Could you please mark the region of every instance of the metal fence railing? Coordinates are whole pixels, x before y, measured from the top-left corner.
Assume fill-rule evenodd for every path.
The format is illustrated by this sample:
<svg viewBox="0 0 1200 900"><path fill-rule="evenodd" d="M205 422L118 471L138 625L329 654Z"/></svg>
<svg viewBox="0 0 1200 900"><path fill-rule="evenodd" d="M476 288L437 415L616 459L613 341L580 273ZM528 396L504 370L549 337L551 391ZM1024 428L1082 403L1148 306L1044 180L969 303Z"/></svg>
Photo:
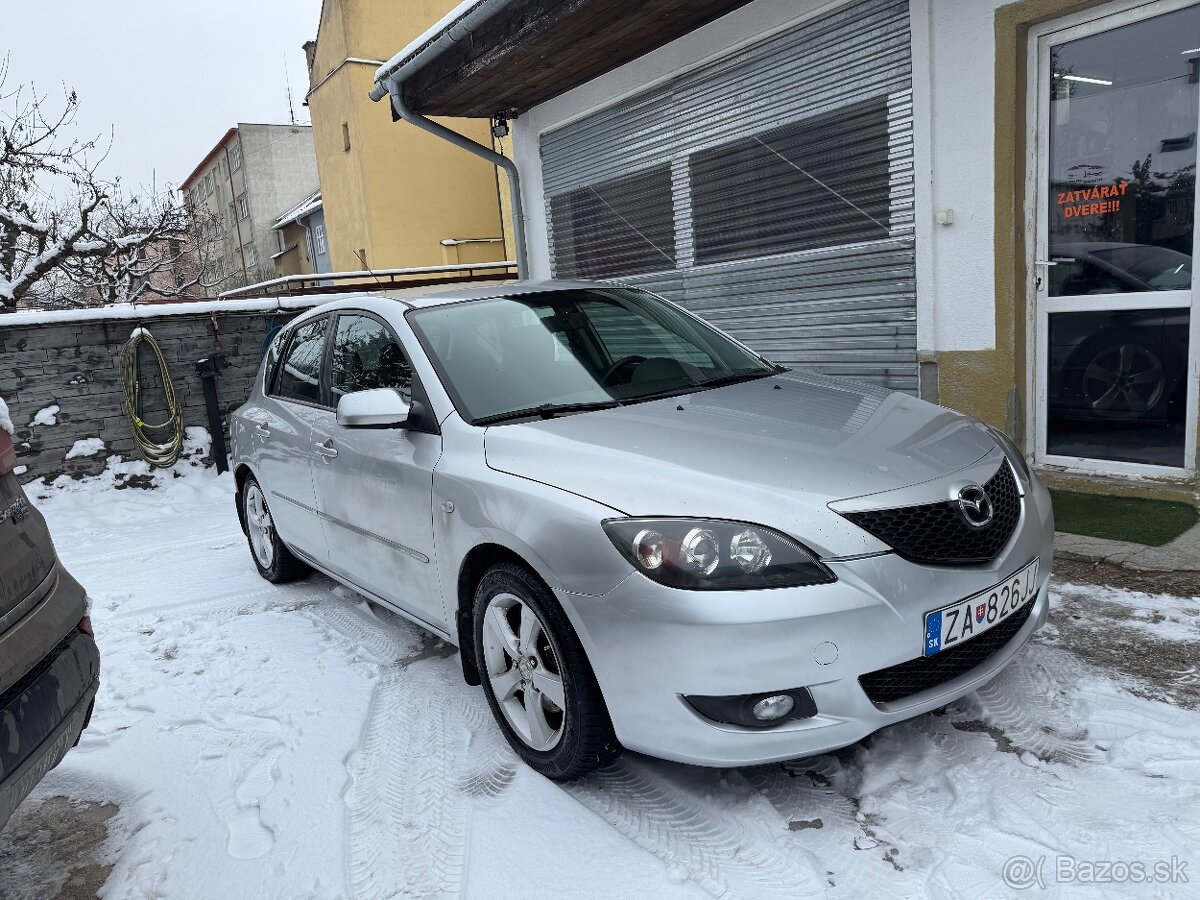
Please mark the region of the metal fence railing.
<svg viewBox="0 0 1200 900"><path fill-rule="evenodd" d="M330 273L317 273L284 276L225 291L218 295L218 300L334 293L343 293L354 289L369 290L392 289L453 284L467 282L514 280L517 276L516 262L511 261L490 262Z"/></svg>

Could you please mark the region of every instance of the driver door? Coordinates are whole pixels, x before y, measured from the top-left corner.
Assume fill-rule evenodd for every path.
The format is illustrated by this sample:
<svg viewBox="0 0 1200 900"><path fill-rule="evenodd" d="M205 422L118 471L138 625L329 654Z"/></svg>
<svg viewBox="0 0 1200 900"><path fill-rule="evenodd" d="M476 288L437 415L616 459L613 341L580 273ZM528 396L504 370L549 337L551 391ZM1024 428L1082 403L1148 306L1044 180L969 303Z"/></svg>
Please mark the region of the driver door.
<svg viewBox="0 0 1200 900"><path fill-rule="evenodd" d="M441 435L407 428L345 428L337 424L335 410L340 397L356 391L392 387L411 403L414 374L408 357L388 325L367 312L349 311L337 314L327 366L333 408L314 422L312 435L313 467L317 505L325 530L330 568L347 580L417 618L444 630L448 621L435 573L432 509L433 470L441 452Z"/></svg>

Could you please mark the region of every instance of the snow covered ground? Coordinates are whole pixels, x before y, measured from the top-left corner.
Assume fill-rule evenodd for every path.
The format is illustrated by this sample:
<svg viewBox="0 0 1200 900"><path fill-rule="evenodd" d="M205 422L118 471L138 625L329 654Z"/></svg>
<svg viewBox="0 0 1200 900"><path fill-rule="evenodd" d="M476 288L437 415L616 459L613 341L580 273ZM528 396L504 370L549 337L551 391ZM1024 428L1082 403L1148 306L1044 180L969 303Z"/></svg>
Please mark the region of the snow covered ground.
<svg viewBox="0 0 1200 900"><path fill-rule="evenodd" d="M884 730L856 747L796 763L738 770L705 770L629 756L578 785L557 786L518 764L492 723L480 691L464 686L451 649L321 577L278 588L258 579L235 518L230 477L185 464L181 476L155 476L156 489L115 489L118 483L145 484L145 470L126 462L96 479L28 490L50 522L62 559L94 596L94 622L103 657L103 683L91 729L30 801L34 808L57 797L119 806L100 857L113 867L101 895L106 898L308 898L475 897L481 898L770 897L1006 897L1006 860L1026 857L1042 882L1024 896L1183 896L1200 881L1200 598L1182 599L1071 585L1058 586L1052 623L990 686L944 711ZM52 897L67 874L10 861L0 872L0 897ZM1082 863L1163 863L1162 875L1174 856L1189 884L1079 884L1080 877L1128 878L1126 869L1088 870ZM1009 879L1036 877L1019 863L1008 867Z"/></svg>

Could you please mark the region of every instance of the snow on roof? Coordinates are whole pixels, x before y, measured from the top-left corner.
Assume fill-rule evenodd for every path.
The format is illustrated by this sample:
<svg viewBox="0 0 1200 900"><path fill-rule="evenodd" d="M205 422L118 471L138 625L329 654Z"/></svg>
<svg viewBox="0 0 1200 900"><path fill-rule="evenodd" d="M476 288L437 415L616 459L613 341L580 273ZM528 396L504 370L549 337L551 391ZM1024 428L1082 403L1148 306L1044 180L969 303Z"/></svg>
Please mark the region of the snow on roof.
<svg viewBox="0 0 1200 900"><path fill-rule="evenodd" d="M462 0L440 20L414 39L377 70L375 80L380 82L391 72L437 38L455 22L488 0Z"/></svg>
<svg viewBox="0 0 1200 900"><path fill-rule="evenodd" d="M15 430L7 405L4 400L0 397L0 430L7 431L10 435L15 434Z"/></svg>
<svg viewBox="0 0 1200 900"><path fill-rule="evenodd" d="M323 204L321 193L319 189L312 194L280 216L272 226L272 230L278 230L293 222L305 217L322 208Z"/></svg>

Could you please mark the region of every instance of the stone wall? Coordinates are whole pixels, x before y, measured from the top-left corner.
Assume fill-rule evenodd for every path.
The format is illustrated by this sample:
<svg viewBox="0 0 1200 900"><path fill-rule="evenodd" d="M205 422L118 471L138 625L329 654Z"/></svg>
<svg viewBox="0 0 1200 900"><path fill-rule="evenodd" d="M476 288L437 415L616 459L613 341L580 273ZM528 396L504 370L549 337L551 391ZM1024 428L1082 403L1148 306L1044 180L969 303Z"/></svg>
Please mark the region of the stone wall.
<svg viewBox="0 0 1200 900"><path fill-rule="evenodd" d="M298 299L286 301L255 301L243 303L193 303L128 310L86 310L73 313L0 313L0 395L8 404L16 431L15 439L23 483L40 477L52 479L64 473L78 476L102 472L108 455L135 456L118 361L119 352L137 326L147 329L161 345L186 426L208 426L201 378L194 367L197 360L218 352L225 355L227 366L216 383L228 441L227 415L246 400L269 333L303 309L329 298ZM142 418L148 422L163 422L167 416L156 359L143 341L139 355L142 391ZM65 459L77 441L99 437L105 448L89 455ZM60 408L53 416L44 411L53 406Z"/></svg>

